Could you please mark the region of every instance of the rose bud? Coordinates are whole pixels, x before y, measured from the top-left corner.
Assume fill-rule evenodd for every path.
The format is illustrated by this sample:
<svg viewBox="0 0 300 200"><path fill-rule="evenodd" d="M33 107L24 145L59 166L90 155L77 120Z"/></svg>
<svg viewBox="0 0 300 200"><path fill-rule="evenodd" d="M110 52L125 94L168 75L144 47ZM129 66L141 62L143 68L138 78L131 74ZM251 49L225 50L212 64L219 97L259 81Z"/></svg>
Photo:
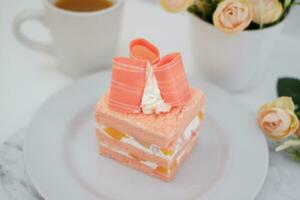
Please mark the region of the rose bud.
<svg viewBox="0 0 300 200"><path fill-rule="evenodd" d="M283 12L283 7L279 0L252 0L253 4L253 19L252 21L258 24L267 24L272 23L278 20L281 16Z"/></svg>

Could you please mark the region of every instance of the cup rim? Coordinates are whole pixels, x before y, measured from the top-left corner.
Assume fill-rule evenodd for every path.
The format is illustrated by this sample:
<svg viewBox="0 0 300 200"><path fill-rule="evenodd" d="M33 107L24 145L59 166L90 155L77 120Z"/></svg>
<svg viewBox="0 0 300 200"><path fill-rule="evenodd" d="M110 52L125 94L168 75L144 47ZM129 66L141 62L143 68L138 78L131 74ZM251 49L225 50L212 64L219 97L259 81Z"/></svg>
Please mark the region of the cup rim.
<svg viewBox="0 0 300 200"><path fill-rule="evenodd" d="M117 2L114 2L112 6L108 8L100 10L94 11L83 12L75 11L66 10L61 8L56 7L53 3L49 2L49 0L43 0L45 6L58 12L65 15L74 16L83 17L106 14L107 13L109 13L115 10L119 7L123 5L124 1L125 0L114 0Z"/></svg>

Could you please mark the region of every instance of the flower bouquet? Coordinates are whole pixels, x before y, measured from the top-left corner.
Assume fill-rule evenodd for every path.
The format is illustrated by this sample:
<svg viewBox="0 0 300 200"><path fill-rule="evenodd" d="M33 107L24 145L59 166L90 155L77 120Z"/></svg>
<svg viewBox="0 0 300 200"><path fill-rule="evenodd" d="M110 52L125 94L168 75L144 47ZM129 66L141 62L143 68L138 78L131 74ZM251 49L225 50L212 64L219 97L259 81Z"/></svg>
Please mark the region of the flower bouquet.
<svg viewBox="0 0 300 200"><path fill-rule="evenodd" d="M289 11L291 6L298 4L291 0L161 0L161 4L163 8L167 11L172 12L178 12L187 9L191 13L205 21L212 24L217 28L226 33L234 33L239 32L243 30L252 30L265 28L276 24L283 20Z"/></svg>
<svg viewBox="0 0 300 200"><path fill-rule="evenodd" d="M274 149L277 151L283 151L287 153L293 160L300 162L300 125L299 121L300 117L300 80L292 78L280 78L277 84L277 91L279 98L272 102L264 104L259 110L257 116L257 122L262 131L272 140L276 141L279 145Z"/></svg>
<svg viewBox="0 0 300 200"><path fill-rule="evenodd" d="M286 17L292 5L295 4L294 0L161 0L161 5L166 10L173 13L184 11L188 17L190 25L191 43L193 56L195 64L192 67L193 72L229 91L234 92L241 92L258 85L263 78L269 63L272 51L277 43Z"/></svg>

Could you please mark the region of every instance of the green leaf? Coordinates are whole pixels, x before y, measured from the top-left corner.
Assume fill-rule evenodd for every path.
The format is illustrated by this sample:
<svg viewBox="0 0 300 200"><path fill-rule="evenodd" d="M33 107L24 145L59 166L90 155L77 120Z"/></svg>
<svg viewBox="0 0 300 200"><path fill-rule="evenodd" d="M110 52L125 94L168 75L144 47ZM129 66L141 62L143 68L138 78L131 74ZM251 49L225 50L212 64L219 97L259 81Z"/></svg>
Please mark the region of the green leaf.
<svg viewBox="0 0 300 200"><path fill-rule="evenodd" d="M293 160L300 163L300 148L290 148L286 150L287 155Z"/></svg>
<svg viewBox="0 0 300 200"><path fill-rule="evenodd" d="M217 5L220 0L195 0L193 5L188 8L187 10L191 13L195 15L205 21L211 24L213 24L213 14L216 9Z"/></svg>
<svg viewBox="0 0 300 200"><path fill-rule="evenodd" d="M300 119L300 80L295 78L280 78L277 83L277 93L279 97L283 96L287 96L292 97L293 100L295 104L296 108L295 112L299 119Z"/></svg>
<svg viewBox="0 0 300 200"><path fill-rule="evenodd" d="M284 0L284 10L289 6L290 6L292 1L290 0Z"/></svg>

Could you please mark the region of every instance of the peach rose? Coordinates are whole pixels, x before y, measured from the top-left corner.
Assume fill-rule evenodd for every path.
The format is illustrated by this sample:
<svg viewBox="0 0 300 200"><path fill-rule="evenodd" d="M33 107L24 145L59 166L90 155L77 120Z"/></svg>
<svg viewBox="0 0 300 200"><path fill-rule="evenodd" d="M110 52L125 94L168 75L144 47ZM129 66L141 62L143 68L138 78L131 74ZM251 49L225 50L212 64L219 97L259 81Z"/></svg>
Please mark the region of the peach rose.
<svg viewBox="0 0 300 200"><path fill-rule="evenodd" d="M272 23L278 20L281 16L283 12L283 7L279 0L252 0L253 6L253 19L252 21L258 24L267 24Z"/></svg>
<svg viewBox="0 0 300 200"><path fill-rule="evenodd" d="M160 0L160 3L163 8L168 12L175 13L182 11L186 9L193 4L194 0Z"/></svg>
<svg viewBox="0 0 300 200"><path fill-rule="evenodd" d="M228 33L232 33L239 32L243 30L251 23L253 15L251 4L252 3L247 0L223 0L218 5L213 15L213 22L216 27L222 31Z"/></svg>
<svg viewBox="0 0 300 200"><path fill-rule="evenodd" d="M285 138L295 133L299 126L299 121L297 117L294 112L295 107L293 102L290 97L279 97L276 101L263 105L258 112L257 122L260 127L264 133L268 136L273 139L278 140Z"/></svg>

